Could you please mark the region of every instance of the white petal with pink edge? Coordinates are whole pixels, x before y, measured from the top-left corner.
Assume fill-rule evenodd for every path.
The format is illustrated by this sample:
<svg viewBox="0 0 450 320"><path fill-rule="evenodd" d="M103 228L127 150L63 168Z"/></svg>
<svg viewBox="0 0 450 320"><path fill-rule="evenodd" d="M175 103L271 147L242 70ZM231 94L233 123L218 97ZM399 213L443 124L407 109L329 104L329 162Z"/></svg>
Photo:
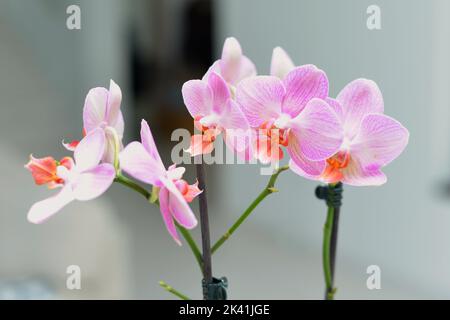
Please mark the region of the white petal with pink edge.
<svg viewBox="0 0 450 320"><path fill-rule="evenodd" d="M272 57L271 61L270 74L279 78L282 79L292 70L296 67L295 66L288 54L287 54L285 50L280 47L277 47L273 49Z"/></svg>

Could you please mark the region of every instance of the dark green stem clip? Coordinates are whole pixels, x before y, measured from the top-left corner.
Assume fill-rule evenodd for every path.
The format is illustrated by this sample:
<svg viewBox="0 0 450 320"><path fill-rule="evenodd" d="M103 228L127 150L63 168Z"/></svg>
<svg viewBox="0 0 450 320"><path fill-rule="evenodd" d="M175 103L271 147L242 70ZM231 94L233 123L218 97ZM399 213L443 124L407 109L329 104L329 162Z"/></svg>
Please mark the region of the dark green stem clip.
<svg viewBox="0 0 450 320"><path fill-rule="evenodd" d="M213 277L211 282L207 283L205 279L202 280L202 284L204 296L207 297L207 300L227 300L227 293L226 289L228 288L228 281L226 277L223 277L219 279Z"/></svg>
<svg viewBox="0 0 450 320"><path fill-rule="evenodd" d="M321 199L326 201L327 205L336 208L340 208L342 204L343 192L343 184L340 182L333 186L328 185L326 186L318 186L315 191L315 194L317 198Z"/></svg>

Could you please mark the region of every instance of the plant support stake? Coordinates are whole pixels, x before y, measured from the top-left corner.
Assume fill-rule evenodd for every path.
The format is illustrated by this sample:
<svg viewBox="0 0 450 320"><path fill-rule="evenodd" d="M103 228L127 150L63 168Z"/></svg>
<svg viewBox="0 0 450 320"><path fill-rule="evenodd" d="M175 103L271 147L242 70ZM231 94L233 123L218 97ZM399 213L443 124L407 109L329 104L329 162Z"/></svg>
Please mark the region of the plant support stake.
<svg viewBox="0 0 450 320"><path fill-rule="evenodd" d="M326 222L324 226L323 247L323 265L326 287L325 296L325 300L333 300L336 289L334 286L334 279L337 245L338 229L340 210L342 203L343 186L341 182L336 184L330 184L327 186L317 186L315 193L318 198L326 201L328 208Z"/></svg>
<svg viewBox="0 0 450 320"><path fill-rule="evenodd" d="M200 161L196 161L196 168L197 172L198 186L203 191L199 196L199 202L200 220L202 240L203 262L203 281L202 279L203 297L204 300L226 300L226 289L228 285L227 279L225 278L218 279L213 277L212 266L210 236L209 219L207 203L207 190L206 185L205 170L201 155L198 155Z"/></svg>

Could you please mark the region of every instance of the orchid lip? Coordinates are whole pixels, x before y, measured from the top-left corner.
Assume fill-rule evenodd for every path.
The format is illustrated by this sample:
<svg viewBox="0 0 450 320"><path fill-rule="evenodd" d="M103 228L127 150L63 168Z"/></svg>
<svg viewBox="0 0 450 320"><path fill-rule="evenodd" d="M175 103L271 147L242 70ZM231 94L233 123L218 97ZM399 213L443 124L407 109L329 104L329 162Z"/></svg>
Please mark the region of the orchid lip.
<svg viewBox="0 0 450 320"><path fill-rule="evenodd" d="M283 113L275 120L274 124L277 128L282 129L289 127L289 124L291 120L292 119L290 115L285 113Z"/></svg>

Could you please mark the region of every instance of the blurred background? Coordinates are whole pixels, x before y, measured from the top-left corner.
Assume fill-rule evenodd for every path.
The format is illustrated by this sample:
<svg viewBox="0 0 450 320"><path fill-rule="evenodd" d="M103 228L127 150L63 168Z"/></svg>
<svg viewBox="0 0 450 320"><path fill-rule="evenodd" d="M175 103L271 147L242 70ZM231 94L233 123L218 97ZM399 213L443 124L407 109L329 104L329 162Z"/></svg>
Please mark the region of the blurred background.
<svg viewBox="0 0 450 320"><path fill-rule="evenodd" d="M184 81L201 77L211 63L219 57L224 39L232 35L239 40L246 55L254 61L260 74L268 74L272 49L281 45L298 65L311 63L326 71L330 81L330 95L335 96L345 84L361 76L376 81L383 92L386 113L400 120L411 131L410 143L405 152L385 170L390 180L383 187L361 188L346 187L340 225L336 277L337 299L450 299L450 92L450 36L450 1L324 0L225 0L210 1L202 0L85 0L0 0L0 168L0 299L173 299L157 283L161 279L193 298L201 298L201 276L187 246L178 247L166 233L159 211L130 190L116 184L102 197L93 201L72 203L43 225L31 225L25 216L31 205L51 194L45 187L36 187L24 166L30 153L37 157L65 155L61 140L81 137L83 102L89 88L107 86L113 78L123 90L122 109L125 115L125 142L137 139L139 119L148 119L166 164L170 162L171 132L178 127L192 128L192 121L182 102L181 87ZM322 229L326 211L325 205L314 197L315 184L286 171L278 179L279 193L270 196L213 258L214 275L228 277L230 299L322 299L324 287L321 258ZM268 177L259 175L259 165L211 165L207 171L213 240L219 237L264 187ZM81 290L66 289L67 269L71 264L81 267ZM366 25L368 7L374 4L381 8L381 30L369 30ZM77 4L81 10L81 30L68 30L66 8ZM369 290L366 284L370 264L381 268L381 290ZM194 169L188 165L188 181L194 179ZM199 240L199 227L193 234Z"/></svg>

